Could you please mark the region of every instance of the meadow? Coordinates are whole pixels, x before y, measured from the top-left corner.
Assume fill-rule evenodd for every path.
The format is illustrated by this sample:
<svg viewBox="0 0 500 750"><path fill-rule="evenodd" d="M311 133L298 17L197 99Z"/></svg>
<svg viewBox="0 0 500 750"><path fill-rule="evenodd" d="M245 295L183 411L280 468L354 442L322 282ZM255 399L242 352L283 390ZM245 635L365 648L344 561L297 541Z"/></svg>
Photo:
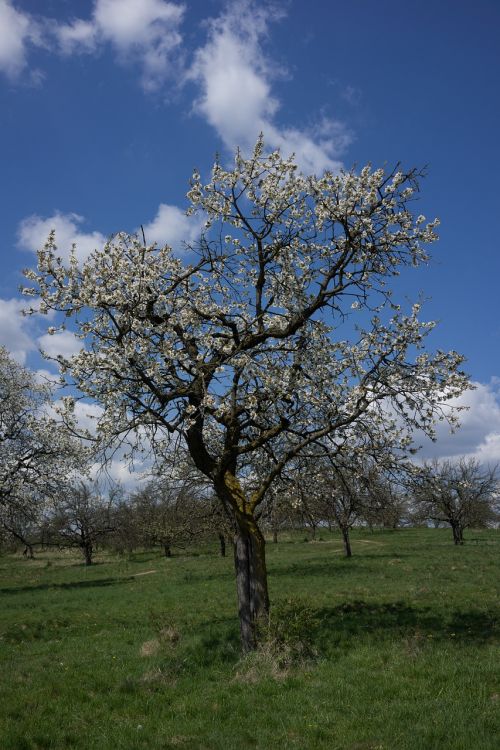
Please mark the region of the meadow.
<svg viewBox="0 0 500 750"><path fill-rule="evenodd" d="M241 659L232 559L219 557L216 545L164 558L157 550L120 557L106 552L96 555L96 564L86 568L76 553L67 551L40 552L33 561L9 554L0 558L0 750L161 750L311 749L346 750L492 750L498 748L500 703L499 656L497 635L500 534L494 530L468 531L465 546L456 548L447 529L408 529L391 532L355 531L352 559L342 557L340 535L323 531L319 542L304 541L304 534L283 535L279 543L267 545L270 591L275 608L288 613L285 630L307 628L308 649L294 660L264 652Z"/></svg>

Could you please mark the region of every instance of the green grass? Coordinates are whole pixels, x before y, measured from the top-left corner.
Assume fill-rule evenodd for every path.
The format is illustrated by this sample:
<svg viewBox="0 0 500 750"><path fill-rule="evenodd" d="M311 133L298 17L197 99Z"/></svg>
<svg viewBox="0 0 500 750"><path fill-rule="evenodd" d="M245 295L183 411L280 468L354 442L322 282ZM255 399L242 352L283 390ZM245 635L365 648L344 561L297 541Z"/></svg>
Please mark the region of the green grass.
<svg viewBox="0 0 500 750"><path fill-rule="evenodd" d="M318 658L274 677L267 670L246 672L240 660L232 561L218 557L216 549L166 559L153 552L124 559L103 555L87 570L73 553L42 553L33 562L8 555L0 560L0 750L71 749L94 750L239 749L324 748L330 750L490 750L498 748L500 693L495 627L500 536L494 531L469 532L465 547L454 548L449 531L420 529L380 533L357 532L353 540L354 558L343 559L339 537L325 532L323 542L305 543L299 538L268 545L269 584L273 601L295 596L308 603L316 622L312 635ZM171 630L158 639L158 628L165 624Z"/></svg>

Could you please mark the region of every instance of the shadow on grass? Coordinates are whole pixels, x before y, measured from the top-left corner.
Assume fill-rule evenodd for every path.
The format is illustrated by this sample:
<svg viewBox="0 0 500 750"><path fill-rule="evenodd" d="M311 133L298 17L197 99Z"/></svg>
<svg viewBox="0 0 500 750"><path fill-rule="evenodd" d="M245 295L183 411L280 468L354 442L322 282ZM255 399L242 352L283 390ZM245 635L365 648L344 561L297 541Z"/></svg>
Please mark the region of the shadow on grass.
<svg viewBox="0 0 500 750"><path fill-rule="evenodd" d="M318 626L315 639L320 647L327 647L362 637L371 640L408 636L417 632L424 636L439 639L447 639L454 638L458 641L473 643L478 645L492 641L498 633L495 614L478 610L454 611L447 616L439 614L429 608L414 608L401 602L374 604L359 600L333 607L313 611Z"/></svg>
<svg viewBox="0 0 500 750"><path fill-rule="evenodd" d="M118 584L122 584L130 582L134 580L133 576L121 578L107 578L72 582L62 583L53 583L41 584L33 586L27 586L0 588L0 594L7 594L11 595L21 593L52 590L63 590L80 589L96 587L104 587Z"/></svg>
<svg viewBox="0 0 500 750"><path fill-rule="evenodd" d="M300 576L300 578L311 577L316 577L321 578L334 576L337 581L340 576L350 576L355 572L368 569L372 570L372 566L368 563L364 562L365 555L354 558L347 559L339 554L335 554L325 561L325 557L312 557L308 559L302 558L299 562L286 565L273 564L270 568L268 572L269 577L294 576ZM391 559L397 557L392 554Z"/></svg>
<svg viewBox="0 0 500 750"><path fill-rule="evenodd" d="M304 640L318 657L332 659L364 645L376 649L378 643L400 643L410 654L417 655L430 643L465 644L482 646L492 642L495 636L495 623L494 614L475 610L457 611L442 616L428 608L416 609L401 602L374 604L359 600L334 607L308 610L314 625L303 632ZM206 622L206 631L203 636L196 636L164 656L160 662L161 671L172 678L196 673L204 670L238 664L241 658L238 624L234 618L214 618ZM302 637L292 617L289 634L293 644L295 638L302 642ZM288 633L285 622L283 633Z"/></svg>

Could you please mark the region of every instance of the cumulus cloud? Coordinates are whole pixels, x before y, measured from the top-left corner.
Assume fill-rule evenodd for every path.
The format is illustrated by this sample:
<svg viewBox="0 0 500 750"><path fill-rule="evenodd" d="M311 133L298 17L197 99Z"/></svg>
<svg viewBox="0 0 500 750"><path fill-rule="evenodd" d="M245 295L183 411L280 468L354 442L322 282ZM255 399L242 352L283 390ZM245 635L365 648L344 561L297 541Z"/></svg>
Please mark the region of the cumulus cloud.
<svg viewBox="0 0 500 750"><path fill-rule="evenodd" d="M299 164L304 171L318 173L326 169L335 170L340 167L339 156L350 141L350 135L340 122L326 118L309 128L281 127L276 120L280 101L273 95L271 86L277 66L265 55L262 43L268 32L269 23L277 17L275 11L242 0L230 4L226 12L210 23L207 43L196 52L186 79L196 82L201 92L195 103L195 108L218 133L228 148L233 149L238 146L246 151L254 145L260 132L263 132L267 147L280 148L285 155L295 153Z"/></svg>
<svg viewBox="0 0 500 750"><path fill-rule="evenodd" d="M28 329L29 327L30 319L23 316L22 311L26 304L23 300L13 298L11 299L0 299L0 344L6 347L16 361L21 364L25 364L28 353L36 349L34 340Z"/></svg>
<svg viewBox="0 0 500 750"><path fill-rule="evenodd" d="M60 51L65 55L69 55L75 52L83 53L84 52L90 53L96 51L98 44L98 37L95 24L91 21L87 21L80 19L76 19L69 24L55 25L54 30L60 46Z"/></svg>
<svg viewBox="0 0 500 750"><path fill-rule="evenodd" d="M229 150L239 147L246 151L252 148L262 131L268 148L278 148L287 156L293 152L303 171L316 173L339 169L341 156L352 137L342 122L324 117L303 127L279 124L280 102L273 90L273 82L282 72L277 64L266 54L263 46L271 23L284 15L270 4L264 6L250 0L236 0L228 4L220 16L207 22L208 36L205 44L193 52L187 50L180 31L185 11L183 4L169 0L95 0L89 18L77 18L65 23L49 18L34 18L15 9L10 0L0 0L0 69L13 78L26 67L29 45L46 46L62 55L97 54L108 45L115 51L118 62L140 69L142 85L147 90L158 90L169 78L196 84L197 93L194 108L215 130ZM190 65L184 64L188 53L192 54Z"/></svg>
<svg viewBox="0 0 500 750"><path fill-rule="evenodd" d="M35 376L38 382L42 384L49 385L55 387L60 384L60 377L59 373L48 370L44 368L39 368L33 372L35 372Z"/></svg>
<svg viewBox="0 0 500 750"><path fill-rule="evenodd" d="M148 244L154 242L161 246L167 244L171 246L174 250L181 250L187 245L195 241L199 238L203 222L198 216L187 216L182 210L175 206L166 204L160 204L156 215L152 221L144 226L145 237Z"/></svg>
<svg viewBox="0 0 500 750"><path fill-rule="evenodd" d="M25 68L27 64L28 51L30 46L46 46L46 41L43 33L44 27L29 14L16 9L9 0L0 0L0 71L12 80L16 79Z"/></svg>
<svg viewBox="0 0 500 750"><path fill-rule="evenodd" d="M64 214L57 211L49 218L32 215L22 220L18 228L18 247L35 252L44 246L50 233L54 230L57 253L66 261L69 257L71 249L75 243L77 258L81 261L85 260L91 252L104 246L107 238L99 231L86 232L81 231L81 226L85 221L83 217L75 213ZM168 244L180 252L187 245L196 241L199 237L203 223L203 218L198 216L188 216L177 206L166 204L160 204L153 220L143 226L147 244L155 242L160 246Z"/></svg>
<svg viewBox="0 0 500 750"><path fill-rule="evenodd" d="M100 405L94 402L88 402L81 400L75 402L75 410L74 412L78 428L83 431L87 431L93 435L95 434L97 421L102 417L104 410Z"/></svg>
<svg viewBox="0 0 500 750"><path fill-rule="evenodd" d="M133 65L141 69L141 81L145 89L156 89L179 64L182 57L181 46L182 38L179 29L184 13L184 5L167 0L95 0L90 18L75 18L66 24L47 17L35 17L14 7L11 0L0 0L0 70L11 79L16 79L27 66L30 46L45 47L64 55L81 54L97 54L107 43L114 49L119 63Z"/></svg>
<svg viewBox="0 0 500 750"><path fill-rule="evenodd" d="M144 481L150 471L150 467L142 464L131 465L125 458L116 458L107 463L104 467L100 463L95 463L91 469L91 476L98 480L108 479L115 484L119 484L126 492L131 492L139 488Z"/></svg>
<svg viewBox="0 0 500 750"><path fill-rule="evenodd" d="M450 433L449 429L443 422L438 426L436 442L422 441L422 450L420 456L424 458L438 457L451 459L461 456L473 457L485 463L495 463L500 461L500 378L493 378L488 384L474 383L475 389L467 391L450 403L467 408L459 415L461 426L455 433Z"/></svg>
<svg viewBox="0 0 500 750"><path fill-rule="evenodd" d="M24 219L20 224L18 230L18 244L21 248L35 252L43 247L51 231L55 231L55 238L58 254L65 259L68 259L73 244L76 245L77 257L81 260L85 258L94 250L102 247L106 241L104 235L97 231L86 233L81 231L80 226L84 221L83 217L74 213L64 214L57 212L49 218L43 218L37 215L32 215Z"/></svg>
<svg viewBox="0 0 500 750"><path fill-rule="evenodd" d="M41 350L47 355L52 358L61 357L68 358L82 350L83 342L79 339L71 332L66 330L57 332L53 334L47 333L38 338L38 342Z"/></svg>
<svg viewBox="0 0 500 750"><path fill-rule="evenodd" d="M64 54L96 52L103 44L110 43L115 50L121 63L139 64L141 68L141 80L145 89L156 89L165 79L171 71L172 66L178 62L173 56L174 50L179 57L182 39L179 29L184 13L184 5L164 0L96 0L91 18L87 20L78 18L67 24L56 25L54 29L60 50Z"/></svg>

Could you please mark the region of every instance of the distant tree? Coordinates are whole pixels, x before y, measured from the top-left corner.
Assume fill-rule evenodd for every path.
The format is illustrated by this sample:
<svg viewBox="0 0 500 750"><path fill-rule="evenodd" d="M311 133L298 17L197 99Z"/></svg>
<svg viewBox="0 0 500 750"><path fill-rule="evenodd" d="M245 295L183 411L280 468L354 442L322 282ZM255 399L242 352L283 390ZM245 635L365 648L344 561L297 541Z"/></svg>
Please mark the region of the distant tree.
<svg viewBox="0 0 500 750"><path fill-rule="evenodd" d="M25 506L20 508L10 504L8 505L0 506L0 525L5 539L9 539L16 545L21 544L23 547L23 555L29 559L33 559L35 546L40 543L39 510L39 504L35 505L35 509Z"/></svg>
<svg viewBox="0 0 500 750"><path fill-rule="evenodd" d="M136 516L134 508L128 496L118 497L111 511L111 523L113 530L104 541L114 550L121 555L126 552L130 554L141 545L142 541L140 528Z"/></svg>
<svg viewBox="0 0 500 750"><path fill-rule="evenodd" d="M225 557L227 553L228 540L232 548L232 542L234 531L232 523L217 497L211 492L202 499L200 497L199 511L202 515L198 520L202 527L202 536L208 539L217 539L220 556Z"/></svg>
<svg viewBox="0 0 500 750"><path fill-rule="evenodd" d="M86 451L80 442L72 437L63 424L56 420L50 385L39 381L34 373L15 362L4 347L0 347L0 523L6 531L26 546L28 556L32 555L35 541L31 539L34 527L40 520L49 498L59 495L75 471L84 469L87 458Z"/></svg>
<svg viewBox="0 0 500 750"><path fill-rule="evenodd" d="M367 522L371 526L377 523L386 527L395 527L401 518L404 505L401 492L397 489L396 478L401 482L408 471L408 455L415 451L405 441L399 425L389 422L381 425L377 420L371 420L369 415L365 415L362 431L355 425L350 431L348 440L341 444L327 437L316 443L308 455L302 457L295 467L296 504L299 510L305 509L305 517L310 525L316 528L325 524L337 526L341 533L346 557L353 556L349 533L354 525Z"/></svg>
<svg viewBox="0 0 500 750"><path fill-rule="evenodd" d="M283 531L295 528L299 522L302 528L303 522L303 517L301 508L298 503L295 491L296 489L291 482L284 482L277 479L270 488L261 507L261 526L271 533L273 543L278 543L279 535Z"/></svg>
<svg viewBox="0 0 500 750"><path fill-rule="evenodd" d="M95 548L98 543L114 530L112 522L112 510L116 495L116 490L110 490L106 495L101 491L96 483L81 482L73 486L55 501L55 510L51 516L50 525L54 541L61 546L75 547L80 549L84 557L85 565L92 565Z"/></svg>
<svg viewBox="0 0 500 750"><path fill-rule="evenodd" d="M319 506L323 511L323 515L333 520L340 530L343 542L345 557L352 557L352 551L350 537L350 531L352 527L362 514L362 510L366 503L366 477L352 465L348 466L337 465L336 467L330 467L328 472L323 474L320 486L321 497Z"/></svg>
<svg viewBox="0 0 500 750"><path fill-rule="evenodd" d="M419 304L405 315L391 299L389 282L403 268L428 260L421 244L434 241L437 221L426 223L424 216L413 217L408 205L418 188L419 172L366 168L315 177L300 174L293 159L285 159L277 152L267 155L261 138L249 159L237 152L234 167L226 170L217 162L206 185L195 172L189 194L191 212L200 211L207 223L198 244L185 249L182 260L168 247L145 246L138 237L119 234L79 266L75 253L67 265L59 258L53 234L38 258L38 270L26 272L34 286L25 293L41 297L38 312L58 311L74 323L87 347L69 359L59 358L63 374L86 395L103 405L97 433L109 441L127 436L138 449L147 441L164 456L168 440L181 438L198 470L206 476L233 523L235 550L235 567L243 650L256 647L256 623L269 609L264 537L258 523L259 510L270 487L289 462L324 435L333 435L341 443L352 424L362 425L364 414L385 421L400 419L410 432L414 427L430 432L447 399L462 392L468 382L459 368L463 358L455 352L413 355L434 325L418 320ZM246 492L248 457L265 453L270 457L270 469L250 495ZM342 327L351 316L357 316L358 326Z"/></svg>
<svg viewBox="0 0 500 750"><path fill-rule="evenodd" d="M132 495L131 500L137 527L141 538L146 546L161 546L165 557L172 557L172 547L184 548L200 536L203 525L203 513L206 509L199 503L193 484L188 480L180 481L163 477L152 480Z"/></svg>
<svg viewBox="0 0 500 750"><path fill-rule="evenodd" d="M399 465L394 472L380 471L377 466L372 467L367 477L366 486L366 497L361 516L362 520L372 529L376 527L395 530L409 514L407 494L408 490L408 465L404 466Z"/></svg>
<svg viewBox="0 0 500 750"><path fill-rule="evenodd" d="M475 458L462 458L457 462L436 460L426 464L417 472L414 480L413 495L417 510L424 518L439 523L447 523L451 528L455 545L462 545L464 541L464 530L469 527L480 527L490 525L496 518L495 507L498 502L500 490L497 467L485 468Z"/></svg>

